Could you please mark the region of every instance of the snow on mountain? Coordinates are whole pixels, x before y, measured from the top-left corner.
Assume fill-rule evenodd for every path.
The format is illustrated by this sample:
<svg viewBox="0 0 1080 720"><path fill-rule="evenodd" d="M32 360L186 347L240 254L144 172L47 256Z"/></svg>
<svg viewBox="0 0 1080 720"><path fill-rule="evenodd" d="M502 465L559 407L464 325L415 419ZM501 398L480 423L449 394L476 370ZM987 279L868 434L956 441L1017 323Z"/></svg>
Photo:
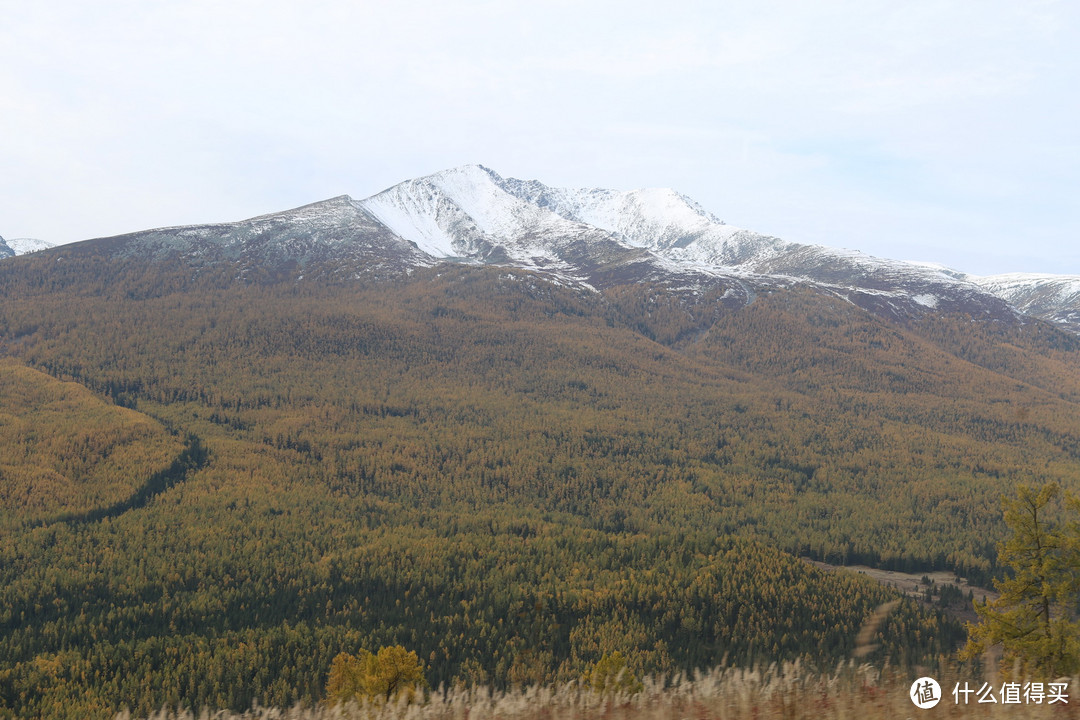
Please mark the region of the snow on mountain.
<svg viewBox="0 0 1080 720"><path fill-rule="evenodd" d="M729 225L684 195L669 189L612 190L551 188L538 181L506 178L481 165L468 165L405 181L361 201L344 196L238 222L155 229L91 242L119 256L158 259L179 255L204 265L222 260L239 264L241 277L254 272L282 278L327 273L335 277L394 277L446 261L509 266L541 273L551 280L595 290L638 283L659 285L676 294L725 298L725 303L750 303L759 293L796 284L810 285L876 313L896 317L916 317L929 312L960 312L1007 322L1019 321L1018 310L1080 328L1080 287L1044 281L1035 290L1029 281L971 277L945 267L875 258L855 251L790 242ZM0 244L0 256L27 249Z"/></svg>
<svg viewBox="0 0 1080 720"><path fill-rule="evenodd" d="M769 257L787 245L781 240L727 225L689 198L671 189L654 188L625 191L601 189L575 189L551 188L537 181L506 179L502 184L506 191L535 205L547 208L567 219L589 224L612 233L620 240L632 246L645 248L675 260L714 266L738 266Z"/></svg>
<svg viewBox="0 0 1080 720"><path fill-rule="evenodd" d="M52 244L42 240L30 238L15 238L6 240L0 236L0 259L16 256L48 249L55 246Z"/></svg>
<svg viewBox="0 0 1080 720"><path fill-rule="evenodd" d="M658 266L662 260L618 240L604 229L569 218L506 191L504 179L491 170L479 165L469 165L402 182L357 204L399 236L413 243L422 251L435 258L484 263L509 264L591 287L598 283L613 282L614 277L638 280L648 277L654 279L667 272Z"/></svg>
<svg viewBox="0 0 1080 720"><path fill-rule="evenodd" d="M728 225L689 198L671 189L656 188L625 191L598 189L572 189L552 188L534 180L497 179L498 183L509 193L539 207L548 208L565 218L602 228L629 245L647 249L676 263L772 276L780 275L812 280L824 284L881 291L901 285L920 285L922 290L909 295L920 294L925 307L933 295L931 286L948 288L948 295L981 293L963 275L945 268L876 258L854 251L795 243Z"/></svg>
<svg viewBox="0 0 1080 720"><path fill-rule="evenodd" d="M750 240L757 255L782 242L725 225L690 200L670 190L615 191L554 189L537 182L504 178L482 165L467 165L401 183L358 203L395 233L436 258L515 264L526 268L556 273L587 283L671 279L697 287L690 275L711 282L720 276L747 273L731 264L740 257L739 240ZM699 239L693 253L686 246Z"/></svg>
<svg viewBox="0 0 1080 720"><path fill-rule="evenodd" d="M14 238L6 241L7 246L13 251L15 255L20 255L48 249L55 246L51 243L47 242L43 240L31 238Z"/></svg>
<svg viewBox="0 0 1080 720"><path fill-rule="evenodd" d="M547 209L514 197L501 188L499 176L482 166L470 165L444 171L402 183L358 203L398 235L416 244L423 251L438 258L465 257L480 259L499 247L516 259L529 260L550 253L552 243L561 244L583 235L596 234L593 228L563 218Z"/></svg>
<svg viewBox="0 0 1080 720"><path fill-rule="evenodd" d="M1020 273L969 278L988 292L1002 299L1021 312L1070 328L1080 328L1080 276Z"/></svg>
<svg viewBox="0 0 1080 720"><path fill-rule="evenodd" d="M349 197L345 195L285 211L260 216L237 222L160 228L94 241L109 246L118 257L147 257L153 260L182 255L191 261L209 264L223 260L239 263L242 273L302 274L308 266L317 266L320 272L339 277L389 277L408 272L413 268L432 264L432 259L386 228Z"/></svg>
<svg viewBox="0 0 1080 720"><path fill-rule="evenodd" d="M423 251L440 258L463 258L478 262L511 262L535 270L555 270L597 286L620 282L656 281L666 274L667 284L696 292L722 281L734 286L774 287L793 282L810 282L871 310L894 315L912 315L932 309L982 313L1009 320L1013 314L1006 305L958 273L937 267L875 258L858 252L794 243L728 225L685 196L670 189L613 190L552 188L536 180L506 179L484 166L470 165L407 181L360 202L361 206ZM629 256L635 267L606 275L599 270Z"/></svg>

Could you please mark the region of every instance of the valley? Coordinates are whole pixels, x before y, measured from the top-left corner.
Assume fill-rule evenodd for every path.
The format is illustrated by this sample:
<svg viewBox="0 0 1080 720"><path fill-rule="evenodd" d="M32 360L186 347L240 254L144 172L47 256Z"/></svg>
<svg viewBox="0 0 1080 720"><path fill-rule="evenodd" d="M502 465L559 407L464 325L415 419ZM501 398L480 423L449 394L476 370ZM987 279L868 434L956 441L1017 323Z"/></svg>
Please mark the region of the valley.
<svg viewBox="0 0 1080 720"><path fill-rule="evenodd" d="M894 588L904 595L923 602L924 606L931 607L936 605L957 621L976 623L979 618L970 605L974 602L995 602L1001 594L992 589L970 585L966 580L949 571L930 571L923 573L907 573L891 570L884 570L863 565L840 566L804 558L807 563L830 572L842 571L853 572L871 578L883 586ZM969 593L973 595L972 599L967 598Z"/></svg>
<svg viewBox="0 0 1080 720"><path fill-rule="evenodd" d="M397 644L417 653L431 686L565 684L617 650L639 675L796 660L824 669L850 656L867 617L901 599L875 632L873 662L922 668L950 657L965 637L956 616L905 598L871 578L821 568L866 564L878 581L954 575L983 588L1002 573L996 546L1006 535L1000 500L1020 483L1080 488L1080 338L950 274L797 246L724 226L677 194L584 196L508 179L472 166L448 177L418 179L370 203L344 197L246 221L150 231L63 246L0 261L0 342L5 458L0 470L0 704L29 717L109 717L123 707L145 715L165 705L230 709L319 703L335 656ZM670 223L604 224L634 209L671 211Z"/></svg>

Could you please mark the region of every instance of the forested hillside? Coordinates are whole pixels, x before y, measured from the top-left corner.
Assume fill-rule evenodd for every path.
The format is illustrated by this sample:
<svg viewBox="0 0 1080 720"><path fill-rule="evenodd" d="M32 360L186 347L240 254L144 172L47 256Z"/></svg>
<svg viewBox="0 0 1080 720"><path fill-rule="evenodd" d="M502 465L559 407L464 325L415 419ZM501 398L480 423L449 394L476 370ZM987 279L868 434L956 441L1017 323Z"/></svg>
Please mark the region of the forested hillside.
<svg viewBox="0 0 1080 720"><path fill-rule="evenodd" d="M1080 352L1075 341L1039 324L995 326L955 315L899 326L832 296L794 289L761 296L739 311L708 295L693 301L642 284L594 293L558 286L518 270L442 265L397 282L327 283L246 272L242 283L231 265L195 269L182 262L108 261L85 251L23 257L0 264L0 347L5 397L19 403L14 422L49 416L50 396L23 392L34 381L78 395L96 413L112 413L126 435L99 422L39 424L34 446L53 452L48 479L0 467L6 539L0 551L0 703L27 716L104 716L123 705L142 712L176 703L234 708L318 701L335 654L397 643L419 653L431 684L482 681L499 685L572 679L605 653L620 650L639 674L800 656L825 664L850 655L861 624L892 594L860 577L823 574L795 556L919 570L946 566L983 581L994 571L994 545L1004 532L998 498L1019 480L1080 486ZM905 602L883 622L877 658L927 663L961 639L958 627ZM49 497L29 514L18 497ZM77 440L90 424L106 441ZM124 473L93 474L123 460Z"/></svg>
<svg viewBox="0 0 1080 720"><path fill-rule="evenodd" d="M167 469L170 460L181 451L181 443L150 417L105 401L75 382L63 382L7 359L0 359L0 527L7 531L91 512L100 512L129 500L144 486L148 478Z"/></svg>

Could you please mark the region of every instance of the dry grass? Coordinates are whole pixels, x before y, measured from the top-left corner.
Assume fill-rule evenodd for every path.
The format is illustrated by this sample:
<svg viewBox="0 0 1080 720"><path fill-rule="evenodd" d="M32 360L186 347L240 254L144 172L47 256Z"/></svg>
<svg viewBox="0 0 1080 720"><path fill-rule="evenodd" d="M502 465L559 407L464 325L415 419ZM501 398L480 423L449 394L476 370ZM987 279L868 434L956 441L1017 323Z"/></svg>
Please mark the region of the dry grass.
<svg viewBox="0 0 1080 720"><path fill-rule="evenodd" d="M937 707L926 711L915 706L908 697L911 679L908 675L850 662L829 673L808 672L799 662L761 669L722 668L665 682L647 678L643 692L630 696L604 696L573 683L559 688L535 687L506 692L494 692L486 688L460 689L432 693L423 704L403 704L281 709L254 708L246 713L166 711L153 714L149 720L478 720L764 720L769 719L800 720L940 717L963 718L1080 718L1080 682L1074 677L1069 683L1069 704L1039 704L997 705L982 704L956 705L951 692L957 681L978 688L983 679L950 675L938 678L944 696ZM131 720L130 714L122 713L116 720Z"/></svg>

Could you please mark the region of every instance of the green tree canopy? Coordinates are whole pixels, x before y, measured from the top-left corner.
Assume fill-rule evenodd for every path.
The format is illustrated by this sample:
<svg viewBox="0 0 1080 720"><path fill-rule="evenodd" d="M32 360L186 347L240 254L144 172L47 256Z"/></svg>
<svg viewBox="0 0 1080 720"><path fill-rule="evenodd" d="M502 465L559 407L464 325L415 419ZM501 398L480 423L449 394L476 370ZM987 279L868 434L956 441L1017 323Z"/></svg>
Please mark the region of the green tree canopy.
<svg viewBox="0 0 1080 720"><path fill-rule="evenodd" d="M616 693L633 694L639 692L643 689L643 684L627 666L625 657L618 650L608 654L606 654L586 672L583 678L584 683L599 693Z"/></svg>
<svg viewBox="0 0 1080 720"><path fill-rule="evenodd" d="M1055 484L1049 484L1037 490L1021 485L1015 498L1003 498L1004 518L1012 534L999 546L999 561L1012 569L1012 576L994 583L1001 594L996 601L974 605L981 621L978 625L969 625L969 640L960 657L967 659L974 658L996 644L1003 646L1002 665L1007 668L1019 661L1024 670L1057 676L1071 674L1080 669L1080 625L1075 616L1077 594L1080 589L1077 576L1077 549L1080 544L1075 523L1065 525L1054 521L1052 509L1061 492ZM1071 510L1076 511L1078 501L1070 497L1067 502Z"/></svg>

